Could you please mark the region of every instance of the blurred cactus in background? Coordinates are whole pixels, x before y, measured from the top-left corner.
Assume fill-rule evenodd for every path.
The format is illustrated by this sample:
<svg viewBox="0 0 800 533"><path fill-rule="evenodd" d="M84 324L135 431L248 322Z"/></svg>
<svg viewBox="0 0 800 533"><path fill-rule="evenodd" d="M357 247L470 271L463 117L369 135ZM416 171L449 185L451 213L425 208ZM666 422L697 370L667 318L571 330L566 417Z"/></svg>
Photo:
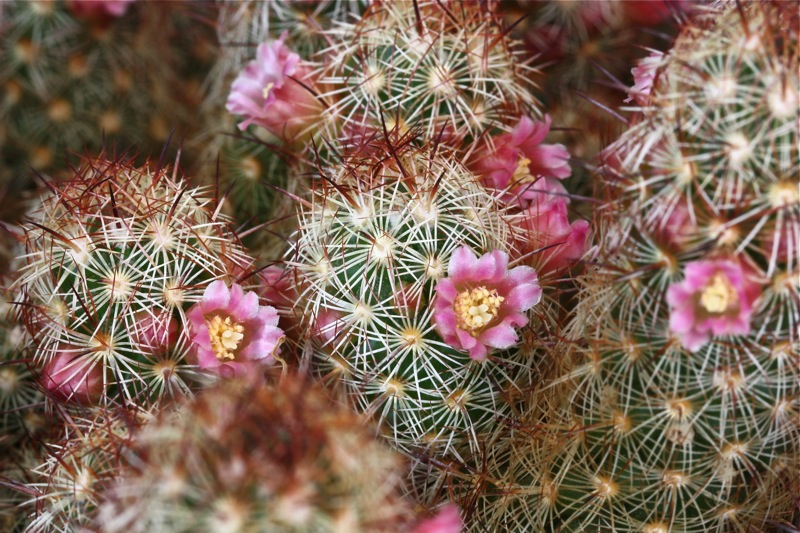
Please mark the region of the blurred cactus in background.
<svg viewBox="0 0 800 533"><path fill-rule="evenodd" d="M253 389L233 380L206 391L174 412L166 412L136 436L128 470L118 485L107 491L96 521L102 531L162 532L195 531L270 531L427 532L458 533L461 520L445 517L450 525L438 529L423 529L425 522L416 518L413 504L402 496L404 469L400 457L373 439L359 417L330 402L318 388L292 376L280 384Z"/></svg>
<svg viewBox="0 0 800 533"><path fill-rule="evenodd" d="M787 3L722 3L707 8L682 31L673 48L641 73L635 91L641 106L635 125L604 152L599 171L608 199L596 215L598 241L591 255L592 265L580 279L579 302L562 351L575 357L573 369L548 386L555 396L560 389L566 400L560 421L545 429L539 408L532 407L528 433L521 431L492 454L496 459L491 486L474 506L476 530L537 524L533 529L568 531L774 531L788 526L800 495L800 414L799 263L800 207L798 138L798 16Z"/></svg>
<svg viewBox="0 0 800 533"><path fill-rule="evenodd" d="M212 28L199 22L204 15L201 3L190 8L188 3L130 2L44 1L9 1L3 7L0 29L0 185L18 196L22 189L30 189L34 172L60 176L75 159L75 154L109 148L129 149L133 144L144 153L159 153L173 130L180 139L196 133L194 108L199 102L201 82L210 56L203 34Z"/></svg>

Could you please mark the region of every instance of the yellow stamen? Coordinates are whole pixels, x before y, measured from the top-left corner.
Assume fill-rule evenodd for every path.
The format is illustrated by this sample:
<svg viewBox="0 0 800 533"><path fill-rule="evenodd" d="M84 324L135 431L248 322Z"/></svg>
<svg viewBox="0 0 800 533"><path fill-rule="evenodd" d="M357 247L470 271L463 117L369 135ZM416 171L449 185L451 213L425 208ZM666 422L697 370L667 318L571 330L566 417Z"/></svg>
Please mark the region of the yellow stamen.
<svg viewBox="0 0 800 533"><path fill-rule="evenodd" d="M512 176L512 181L515 183L523 183L527 182L532 181L533 178L530 172L529 166L531 162L531 160L523 156L518 159L517 165L514 172Z"/></svg>
<svg viewBox="0 0 800 533"><path fill-rule="evenodd" d="M263 89L263 97L265 101L268 97L271 90L274 86L274 82L269 82Z"/></svg>
<svg viewBox="0 0 800 533"><path fill-rule="evenodd" d="M722 272L717 272L703 291L700 297L700 302L703 308L708 312L714 314L720 314L725 312L735 305L738 301L738 293L731 285L727 277Z"/></svg>
<svg viewBox="0 0 800 533"><path fill-rule="evenodd" d="M495 289L490 290L482 286L473 289L464 291L458 294L454 304L454 308L459 328L469 331L474 331L485 327L497 316L500 305L504 301L504 297L498 295Z"/></svg>
<svg viewBox="0 0 800 533"><path fill-rule="evenodd" d="M208 327L211 340L211 345L217 359L221 361L231 361L235 359L235 353L239 343L244 337L243 333L244 329L242 325L232 321L230 317L223 318L217 314L210 320L206 321Z"/></svg>

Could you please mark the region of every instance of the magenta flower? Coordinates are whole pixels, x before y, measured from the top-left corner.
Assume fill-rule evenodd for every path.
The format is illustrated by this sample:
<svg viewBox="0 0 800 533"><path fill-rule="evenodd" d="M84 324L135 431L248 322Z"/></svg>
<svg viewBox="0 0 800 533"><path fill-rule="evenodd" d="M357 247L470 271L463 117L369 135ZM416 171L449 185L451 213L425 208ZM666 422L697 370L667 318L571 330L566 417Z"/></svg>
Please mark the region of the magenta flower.
<svg viewBox="0 0 800 533"><path fill-rule="evenodd" d="M214 281L205 290L202 300L187 312L193 333L194 354L201 369L210 369L225 377L241 376L249 373L254 366L264 363L268 364L272 363L284 338L284 332L277 327L278 321L277 311L271 306L259 306L258 295L254 292L246 292L237 284L233 284L229 289L223 281Z"/></svg>
<svg viewBox="0 0 800 533"><path fill-rule="evenodd" d="M550 191L557 189L565 192L560 184L554 185L551 180L569 177L572 173L568 162L570 155L562 144L542 144L550 129L551 120L549 116L545 116L545 122L535 122L527 117L522 117L511 133L495 136L480 154L479 158L474 164L474 169L485 178L488 187L503 191L509 190L521 198L528 200L535 199L542 189Z"/></svg>
<svg viewBox="0 0 800 533"><path fill-rule="evenodd" d="M319 101L303 85L313 85L310 65L284 45L285 33L276 41L269 41L262 44L257 48L256 59L248 63L233 83L226 107L229 112L246 117L238 126L242 131L251 124L255 124L286 140L292 141L306 131L319 117L323 109Z"/></svg>
<svg viewBox="0 0 800 533"><path fill-rule="evenodd" d="M518 266L508 272L508 255L496 249L478 259L469 247L463 246L453 253L448 268L448 277L441 279L435 287L436 295L433 305L433 319L437 330L446 343L457 349L467 351L473 360L484 360L490 348L505 349L514 346L518 340L515 327L525 326L529 322L525 312L540 301L542 293L535 270L527 266Z"/></svg>
<svg viewBox="0 0 800 533"><path fill-rule="evenodd" d="M554 197L549 200L534 203L520 214L519 224L523 230L523 237L520 247L526 253L534 252L532 258L538 272L556 272L569 267L582 257L586 249L589 227L588 221L578 220L570 224L568 217L565 198Z"/></svg>
<svg viewBox="0 0 800 533"><path fill-rule="evenodd" d="M635 100L637 104L643 106L649 104L650 96L654 84L656 75L664 53L657 51L653 51L649 56L639 61L638 65L631 70L634 77L634 86L628 90L629 97L624 102L630 102Z"/></svg>
<svg viewBox="0 0 800 533"><path fill-rule="evenodd" d="M698 350L714 336L723 335L747 335L750 331L750 323L754 304L761 292L760 284L754 280L738 261L730 259L710 259L691 262L686 265L684 281L669 286L666 294L667 302L670 307L670 330L678 334L684 347L693 352Z"/></svg>
<svg viewBox="0 0 800 533"><path fill-rule="evenodd" d="M105 387L102 372L102 365L92 359L64 351L59 351L52 360L47 363L42 371L41 380L42 385L55 397L64 401L72 401L84 404L92 404L97 402L102 395Z"/></svg>
<svg viewBox="0 0 800 533"><path fill-rule="evenodd" d="M440 510L438 514L430 519L424 520L418 524L413 531L413 533L460 533L462 529L462 524L458 507L452 504L448 504Z"/></svg>

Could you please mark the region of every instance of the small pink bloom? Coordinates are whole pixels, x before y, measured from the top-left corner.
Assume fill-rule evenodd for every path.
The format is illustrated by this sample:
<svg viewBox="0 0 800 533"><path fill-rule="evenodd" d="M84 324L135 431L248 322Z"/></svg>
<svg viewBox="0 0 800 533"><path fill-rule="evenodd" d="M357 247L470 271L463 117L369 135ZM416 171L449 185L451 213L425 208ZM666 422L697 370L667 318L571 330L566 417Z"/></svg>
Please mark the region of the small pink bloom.
<svg viewBox="0 0 800 533"><path fill-rule="evenodd" d="M233 83L226 107L228 111L246 118L238 126L243 131L251 124L255 124L284 139L291 141L304 133L319 117L323 109L319 101L303 85L314 85L311 75L312 67L284 45L285 33L276 41L269 41L262 44L257 48L255 60L248 63Z"/></svg>
<svg viewBox="0 0 800 533"><path fill-rule="evenodd" d="M637 104L643 106L649 104L650 96L654 84L658 69L662 61L663 53L658 51L654 51L647 57L639 61L638 66L634 67L631 71L634 77L634 86L628 90L629 97L624 102L630 102L635 100Z"/></svg>
<svg viewBox="0 0 800 533"><path fill-rule="evenodd" d="M239 284L233 284L229 289L224 282L219 280L213 282L206 288L202 300L186 312L193 331L194 354L201 369L210 369L225 377L247 375L251 369L260 364L271 364L284 338L284 333L278 326L278 315L276 310L269 306L260 306L257 294L253 292L245 292Z"/></svg>
<svg viewBox="0 0 800 533"><path fill-rule="evenodd" d="M672 249L678 249L683 246L694 232L696 232L696 228L693 222L688 208L685 203L680 202L670 206L656 202L650 210L652 215L655 220L655 227L652 235L661 243Z"/></svg>
<svg viewBox="0 0 800 533"><path fill-rule="evenodd" d="M691 351L697 351L710 340L711 336L726 335L747 335L750 331L750 323L754 304L761 292L760 284L752 279L751 273L747 272L740 262L732 259L709 259L688 263L685 268L685 278L682 282L673 284L668 288L666 296L670 309L670 330L678 334L684 347Z"/></svg>
<svg viewBox="0 0 800 533"><path fill-rule="evenodd" d="M41 379L42 385L57 398L66 401L73 401L85 404L96 403L103 393L104 389L102 370L102 364L90 358L60 350L53 359L46 364L42 372Z"/></svg>
<svg viewBox="0 0 800 533"><path fill-rule="evenodd" d="M344 329L345 325L342 314L338 311L325 309L319 309L313 322L313 332L316 337L321 340L327 345L332 344Z"/></svg>
<svg viewBox="0 0 800 533"><path fill-rule="evenodd" d="M125 14L130 4L137 0L69 0L68 5L75 16L91 19L95 19L111 17L113 18L120 17Z"/></svg>
<svg viewBox="0 0 800 533"><path fill-rule="evenodd" d="M521 247L525 253L533 252L532 259L539 273L556 272L569 267L582 257L586 249L589 227L588 221L578 220L570 224L567 212L566 201L559 197L552 197L550 200L535 202L519 214L519 223L524 232Z"/></svg>
<svg viewBox="0 0 800 533"><path fill-rule="evenodd" d="M452 504L448 504L440 510L437 515L429 519L420 522L413 531L413 533L460 533L462 529L462 524L458 507Z"/></svg>
<svg viewBox="0 0 800 533"><path fill-rule="evenodd" d="M516 345L518 338L515 327L525 326L529 322L525 312L540 301L542 293L535 270L527 266L520 266L508 271L508 254L495 250L478 258L469 247L465 246L454 251L449 264L448 276L437 283L433 317L436 328L446 343L457 349L468 351L473 360L484 360L490 348L506 349Z"/></svg>
<svg viewBox="0 0 800 533"><path fill-rule="evenodd" d="M535 122L527 117L522 117L511 133L499 135L488 141L484 149L478 152L478 158L473 164L475 171L484 176L487 186L494 189L512 192L519 197L528 200L533 199L544 190L551 191L564 188L559 183L553 184L551 180L569 177L572 173L568 162L570 155L562 144L542 144L550 129L551 120L549 116L545 116L545 122Z"/></svg>
<svg viewBox="0 0 800 533"><path fill-rule="evenodd" d="M132 335L134 341L139 349L146 353L155 355L164 353L176 342L178 335L178 323L169 311L156 316L146 312L141 312L136 318Z"/></svg>

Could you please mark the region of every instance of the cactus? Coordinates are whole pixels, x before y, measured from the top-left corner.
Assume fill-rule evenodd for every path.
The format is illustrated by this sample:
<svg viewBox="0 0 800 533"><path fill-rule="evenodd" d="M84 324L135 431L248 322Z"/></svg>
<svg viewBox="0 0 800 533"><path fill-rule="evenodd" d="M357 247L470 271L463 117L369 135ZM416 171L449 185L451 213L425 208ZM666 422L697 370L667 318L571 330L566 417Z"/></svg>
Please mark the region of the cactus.
<svg viewBox="0 0 800 533"><path fill-rule="evenodd" d="M136 167L126 160L86 160L71 180L53 185L29 223L24 224L26 254L14 285L21 291L24 320L33 340L33 361L43 375L43 384L57 397L92 403L156 401L165 396L181 395L188 392L197 367L185 357L193 351L186 311L191 304L200 301L208 284L216 279L243 273L251 262L216 205L210 189L191 188L167 168Z"/></svg>
<svg viewBox="0 0 800 533"><path fill-rule="evenodd" d="M598 214L598 240L591 269L580 279L579 304L567 331L576 365L552 385L570 385L563 413L554 425L562 435L513 439L494 479L501 479L478 507L486 520L534 523L533 530L610 532L615 531L772 531L789 522L797 510L800 446L800 360L797 235L800 231L798 96L798 50L797 13L782 3L730 3L712 5L683 30L671 51L656 64L648 94L638 94L641 107L637 124L608 149L601 175L612 196ZM541 427L533 417L529 427Z"/></svg>
<svg viewBox="0 0 800 533"><path fill-rule="evenodd" d="M326 36L332 43L325 53L326 66L321 69L318 84L323 90L319 98L327 104L323 124L330 127L325 137L345 140L351 135L382 136L384 130L394 133L396 139L403 139L409 131L419 131L421 144L441 142L455 148L467 146L485 130L503 127L522 115L538 113L538 105L531 93L533 68L522 60L516 43L507 37L502 21L491 5L467 2L449 6L433 1L376 4L371 6L357 22L339 25L327 31Z"/></svg>
<svg viewBox="0 0 800 533"><path fill-rule="evenodd" d="M356 532L411 531L415 520L412 504L402 497L403 466L400 457L372 438L359 417L330 402L319 388L291 375L279 384L252 389L234 381L209 389L173 413L167 411L138 434L131 455L131 469L105 496L106 501L97 514L96 523L102 531L160 532L197 531L345 531Z"/></svg>
<svg viewBox="0 0 800 533"><path fill-rule="evenodd" d="M512 415L514 400L531 382L532 350L500 350L487 356L484 340L477 336L485 322L475 325L477 344L468 337L459 337L441 320L452 306L457 314L465 293L440 298L434 307L434 296L444 281L454 284L454 256L497 254L497 266L509 258L500 251L514 252L512 234L513 221L508 207L483 187L467 169L449 159L407 147L390 147L398 159L352 161L337 168L314 189L310 202L300 207L300 227L286 261L294 268L305 311L301 318L310 334L305 350L312 354L314 371L330 383L341 383L358 410L377 416L387 437L403 450L427 447L438 452L477 449L482 436L499 418ZM498 311L492 298L509 296L500 288L488 294L486 313ZM528 320L505 306L499 310L519 325ZM466 282L463 288L456 280L453 291L472 290L475 299L480 283ZM537 324L547 322L548 311L539 307ZM485 315L486 324L497 325L500 321ZM522 280L523 269L509 273ZM503 346L508 349L514 341L509 338ZM529 268L538 293L542 294Z"/></svg>

